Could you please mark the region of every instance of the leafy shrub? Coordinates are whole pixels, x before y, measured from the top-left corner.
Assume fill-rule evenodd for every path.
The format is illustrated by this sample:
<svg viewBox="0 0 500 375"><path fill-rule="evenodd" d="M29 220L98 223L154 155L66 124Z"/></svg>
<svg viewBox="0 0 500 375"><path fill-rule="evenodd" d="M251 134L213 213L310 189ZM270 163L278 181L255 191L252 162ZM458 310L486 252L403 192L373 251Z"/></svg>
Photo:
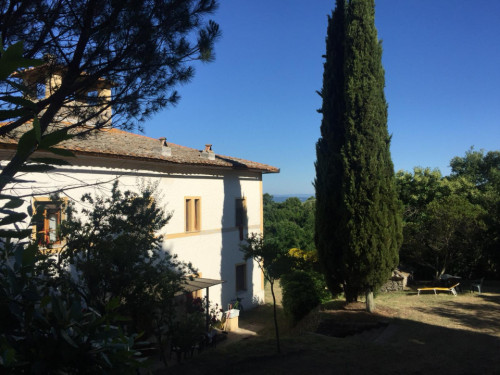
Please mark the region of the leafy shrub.
<svg viewBox="0 0 500 375"><path fill-rule="evenodd" d="M24 213L17 213L10 208L22 206L22 202L14 197L3 195L0 200L0 213L5 216L0 222L0 326L0 372L19 373L133 373L144 364L133 348L139 335L132 332L157 333L157 341L161 346L165 335L170 335L174 312L174 294L181 289L181 283L190 267L163 253L161 246L161 237L155 235L169 218L157 205L149 190L140 195L128 192L122 194L115 185L111 197L93 199L88 195L85 201L93 203L93 207L84 212L86 223L69 216L69 221L62 224L67 240L57 257L50 256L34 242L27 242L32 230L20 230L13 227L28 216ZM193 331L192 337L197 335L202 319L193 324L193 319L185 322L184 332ZM80 277L75 279L71 273L72 268Z"/></svg>
<svg viewBox="0 0 500 375"><path fill-rule="evenodd" d="M153 333L158 325L158 320L167 324L171 319L174 312L174 294L182 289L182 280L195 271L189 265L177 260L175 255L167 254L162 248L163 237L158 234L167 223L171 216L162 209L154 195L154 188L146 186L140 194L128 191L121 193L116 182L109 197L93 197L88 194L82 197L82 201L92 208L81 210L85 221L73 216L62 225L62 233L66 239L66 245L60 256L63 265L77 273L79 277L75 280L69 272L65 275L69 282L78 288L86 303L101 312L111 298L117 298L121 301L118 311L123 315L131 319L128 328L135 332L143 331L148 335Z"/></svg>
<svg viewBox="0 0 500 375"><path fill-rule="evenodd" d="M70 290L66 293L62 294L52 287L54 280L47 276L46 269L50 264L49 259L39 252L35 244L24 241L17 241L11 237L4 237L0 243L0 372L13 374L37 373L128 373L133 374L141 364L132 348L134 341L133 336L126 336L116 324L121 318L115 313L119 304L118 300L112 300L106 305L101 315L92 309L82 308L80 295Z"/></svg>
<svg viewBox="0 0 500 375"><path fill-rule="evenodd" d="M321 302L322 296L318 289L319 289L318 280L312 275L313 273L300 270L295 270L282 276L280 282L282 287L283 297L282 301L285 312L292 318L293 323L296 323L306 315Z"/></svg>

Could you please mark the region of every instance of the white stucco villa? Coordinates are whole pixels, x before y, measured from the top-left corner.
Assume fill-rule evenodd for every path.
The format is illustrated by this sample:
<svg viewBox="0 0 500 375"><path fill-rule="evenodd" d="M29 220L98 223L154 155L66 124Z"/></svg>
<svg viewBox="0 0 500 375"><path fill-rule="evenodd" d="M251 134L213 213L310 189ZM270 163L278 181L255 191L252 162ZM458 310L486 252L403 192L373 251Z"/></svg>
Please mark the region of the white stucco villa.
<svg viewBox="0 0 500 375"><path fill-rule="evenodd" d="M210 288L210 300L223 306L237 297L243 298L245 308L260 303L264 300L264 283L261 271L253 261L244 261L239 246L242 239L248 232L263 232L263 204L262 175L268 173L278 173L279 169L271 166L246 160L215 154L210 145L205 145L201 150L181 146L167 142L165 138L155 139L109 127L90 134L86 139L74 138L60 143L56 147L73 151L76 157L65 159L72 165L58 167L53 171L46 173L28 173L21 177L29 182L22 185L22 195L32 195L24 208L44 209L45 219L34 231L45 233L47 242L53 242L53 247L59 244L53 230L64 217L62 208L49 202L49 193L63 188L62 198L74 200L78 204L83 193L106 194L117 178L121 190L138 190L140 184L149 182L157 184L167 211L174 213L164 230L165 238L163 245L165 251L177 254L180 260L191 262L199 271L202 278L226 281ZM0 158L3 167L14 154L16 142L12 137L0 137ZM34 157L54 157L51 153L35 152ZM17 186L17 195L21 192Z"/></svg>

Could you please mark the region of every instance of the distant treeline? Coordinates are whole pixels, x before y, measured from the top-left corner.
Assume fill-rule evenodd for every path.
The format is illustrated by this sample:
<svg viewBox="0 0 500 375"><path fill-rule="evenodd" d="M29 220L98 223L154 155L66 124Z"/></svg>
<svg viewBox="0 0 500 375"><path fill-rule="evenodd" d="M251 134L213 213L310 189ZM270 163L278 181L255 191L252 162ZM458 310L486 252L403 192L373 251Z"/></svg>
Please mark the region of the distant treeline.
<svg viewBox="0 0 500 375"><path fill-rule="evenodd" d="M314 194L290 194L288 195L271 195L273 201L277 203L281 203L285 201L290 198L297 198L302 202L304 202L311 197L314 197Z"/></svg>

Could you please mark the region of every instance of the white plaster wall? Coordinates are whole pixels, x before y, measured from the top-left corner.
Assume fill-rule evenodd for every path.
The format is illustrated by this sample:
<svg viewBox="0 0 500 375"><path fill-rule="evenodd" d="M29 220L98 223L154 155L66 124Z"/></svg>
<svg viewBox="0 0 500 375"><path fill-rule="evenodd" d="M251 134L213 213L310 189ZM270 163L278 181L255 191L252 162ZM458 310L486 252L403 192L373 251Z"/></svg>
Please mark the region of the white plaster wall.
<svg viewBox="0 0 500 375"><path fill-rule="evenodd" d="M87 192L96 195L109 194L113 182L118 178L121 191L131 190L138 191L140 185L148 182L158 184L159 198L167 210L173 213L171 220L163 230L166 235L164 250L178 255L179 259L191 263L202 273L202 277L226 280L223 285L210 288L210 300L221 305L225 308L231 299L242 297L246 308L264 300L260 271L257 264L251 261L247 261L247 291L236 293L235 265L244 261L240 249L239 230L235 226L236 199L245 197L247 202L248 232L261 232L261 207L262 203L261 174L256 172L238 171L212 171L185 167L183 172L167 170L154 172L147 170L147 164L141 163L141 170L123 169L123 162L101 160L101 164L107 163L108 167L90 167L80 166L60 168L50 173L27 174L21 177L32 182L22 184L12 189L11 193L24 196L36 195L45 196L58 189L63 189L61 196L66 196L76 202L77 208L81 208L80 197ZM201 230L196 233L185 235L184 199L187 195L201 197ZM27 210L31 202L28 198L23 210ZM130 168L134 167L134 163L129 163ZM81 160L80 164L85 164L85 160Z"/></svg>

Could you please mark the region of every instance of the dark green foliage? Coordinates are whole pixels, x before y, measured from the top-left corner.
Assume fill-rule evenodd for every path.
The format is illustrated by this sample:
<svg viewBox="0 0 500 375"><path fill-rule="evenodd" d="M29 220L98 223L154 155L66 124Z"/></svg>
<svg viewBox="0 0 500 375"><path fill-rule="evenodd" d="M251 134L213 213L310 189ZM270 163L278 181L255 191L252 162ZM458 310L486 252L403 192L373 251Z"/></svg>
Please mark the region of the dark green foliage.
<svg viewBox="0 0 500 375"><path fill-rule="evenodd" d="M465 177L477 187L485 191L489 189L496 190L497 193L500 193L500 151L491 151L484 154L484 151L474 151L472 147L468 152L467 150L465 157L455 157L449 162L452 169L451 177Z"/></svg>
<svg viewBox="0 0 500 375"><path fill-rule="evenodd" d="M484 211L484 213L481 218L484 222L486 229L481 235L482 240L481 245L483 256L483 260L476 274L480 276L485 274L496 278L500 277L500 151L490 151L485 154L484 151L475 151L471 148L463 157L456 157L451 160L450 165L452 168L451 179L463 178L470 182L477 188L476 192L469 193L469 199L472 203L480 205Z"/></svg>
<svg viewBox="0 0 500 375"><path fill-rule="evenodd" d="M4 52L3 47L3 42L0 42L2 53L0 59L0 81L6 81L9 77L9 76L20 68L26 68L41 65L42 61L30 58L28 59L23 57L24 50L23 41L21 40L9 46ZM21 107L33 107L33 104L28 101L24 101L21 105ZM23 98L15 97L5 98L3 100L11 101L14 100L20 100ZM3 121L5 118L2 118Z"/></svg>
<svg viewBox="0 0 500 375"><path fill-rule="evenodd" d="M302 203L298 198L289 198L283 202L279 203L274 202L269 194L264 194L264 231L266 238L273 239L284 252L292 248L298 248L305 251L312 251L315 249L314 240L314 221L315 199L311 198Z"/></svg>
<svg viewBox="0 0 500 375"><path fill-rule="evenodd" d="M119 300L111 300L105 305L101 314L82 306L80 295L70 291L62 294L53 288L54 280L48 277L52 263L51 259L39 252L36 245L27 243L26 239L32 231L11 230L18 233L13 236L3 236L0 243L0 372L13 374L84 373L115 373L134 374L141 364L132 346L136 335L128 336L116 325L121 319L117 311ZM4 196L3 202L9 199ZM2 207L2 214L6 213Z"/></svg>
<svg viewBox="0 0 500 375"><path fill-rule="evenodd" d="M369 0L353 0L346 2L339 0L329 22L327 38L327 51L321 95L323 99L321 133L317 146L316 179L316 244L320 261L324 268L327 284L333 294L338 294L343 288L347 301L355 301L360 293L374 291L386 280L398 262L398 250L402 240L400 210L395 189L393 166L389 152L390 138L387 131L387 106L384 94L384 71L381 64L382 49L377 37L374 21L374 2Z"/></svg>
<svg viewBox="0 0 500 375"><path fill-rule="evenodd" d="M445 272L468 278L498 277L500 269L499 249L500 205L500 186L498 177L500 173L500 152L481 152L471 150L463 157L454 157L450 163L452 170L450 177L442 177L438 170L415 168L413 173L398 171L397 182L400 197L404 205L404 241L401 250L401 262L416 269L416 276L420 278L438 277Z"/></svg>
<svg viewBox="0 0 500 375"><path fill-rule="evenodd" d="M195 345L199 344L200 339L206 331L205 324L205 312L203 308L191 311L189 311L173 323L171 341L172 339L172 344L180 348L180 352L189 352L193 347ZM203 306L200 302L199 307Z"/></svg>
<svg viewBox="0 0 500 375"><path fill-rule="evenodd" d="M315 202L313 196L303 203L297 198L290 198L283 202L277 204L269 194L264 194L264 227L266 248L270 249L270 254L264 254L269 258L274 258L279 267L275 277L279 278L283 289L283 306L295 324L320 302L328 300L330 296L326 293L324 276L320 272L317 254L314 243L314 224Z"/></svg>
<svg viewBox="0 0 500 375"><path fill-rule="evenodd" d="M416 222L412 222L405 225L405 241L402 250L402 259L428 267L434 271L432 277L437 278L445 273L455 274L469 277L473 274L481 255L479 244L481 239L477 236L484 230L484 225L480 218L482 211L480 206L470 203L465 197L458 194L452 194L446 197L432 201L425 207L422 219Z"/></svg>
<svg viewBox="0 0 500 375"><path fill-rule="evenodd" d="M141 362L133 348L139 333L125 335L124 331L155 333L159 343L174 330L174 294L182 289L181 282L192 269L163 253L160 248L161 237L155 234L169 219L158 206L150 190L145 190L141 195L128 192L123 194L114 186L111 198L85 198L86 203L93 202L93 208L86 211L88 221L84 223L74 219L63 225L63 234L72 233L67 238L67 248L59 252L58 260L41 252L35 243L28 244L25 239L32 231L8 230L17 231L19 235L1 239L0 286L0 365L11 373L135 373ZM3 195L1 212L7 218L1 226L18 224L25 214L16 215L7 207L19 207L18 198ZM71 270L80 275L80 279L73 279L67 268L68 264L72 266ZM203 328L203 319L196 320Z"/></svg>
<svg viewBox="0 0 500 375"><path fill-rule="evenodd" d="M310 273L299 270L295 270L283 275L280 281L282 288L282 302L284 310L292 319L293 323L297 323L321 302L321 296L318 290L316 280L314 280Z"/></svg>
<svg viewBox="0 0 500 375"><path fill-rule="evenodd" d="M345 0L337 0L335 9L329 18L326 45L327 45L324 65L323 86L320 94L323 100L322 108L319 112L323 115L321 127L321 137L318 141L316 148L317 154L315 187L316 191L315 242L319 257L325 271L326 282L332 294L337 295L342 291L341 286L342 250L346 245L342 243L343 237L342 217L341 213L345 210L342 206L342 192L338 185L343 173L343 166L341 158L341 151L345 141L345 131L343 125L345 114L344 76L345 34Z"/></svg>
<svg viewBox="0 0 500 375"><path fill-rule="evenodd" d="M146 189L140 194L129 192L121 193L116 182L109 197L93 197L86 195L81 199L86 205L91 204L91 209L83 209L84 221L74 218L67 221L62 227L62 235L66 240L66 246L60 257L62 263L70 265L81 276L74 283L88 304L101 311L111 298L118 298L121 302L119 310L123 315L131 318L133 331L144 331L151 333L153 328L152 323L156 321L158 313L164 312L172 315L174 294L181 290L181 280L187 274L194 274L194 270L188 265L177 261L175 257L164 252L161 247L163 239L158 233L168 222L170 215L166 215L155 198L152 190Z"/></svg>
<svg viewBox="0 0 500 375"><path fill-rule="evenodd" d="M319 295L322 301L328 300L330 296L326 293L324 276L321 272L321 268L319 263L314 241L314 226L316 203L315 197L311 197L302 203L298 198L290 198L281 203L273 202L272 196L264 194L264 231L266 236L266 240L275 243L278 248L290 258L288 262L289 269L285 270L285 275L290 272L301 271L307 273L309 278L314 281L316 288L315 293Z"/></svg>

